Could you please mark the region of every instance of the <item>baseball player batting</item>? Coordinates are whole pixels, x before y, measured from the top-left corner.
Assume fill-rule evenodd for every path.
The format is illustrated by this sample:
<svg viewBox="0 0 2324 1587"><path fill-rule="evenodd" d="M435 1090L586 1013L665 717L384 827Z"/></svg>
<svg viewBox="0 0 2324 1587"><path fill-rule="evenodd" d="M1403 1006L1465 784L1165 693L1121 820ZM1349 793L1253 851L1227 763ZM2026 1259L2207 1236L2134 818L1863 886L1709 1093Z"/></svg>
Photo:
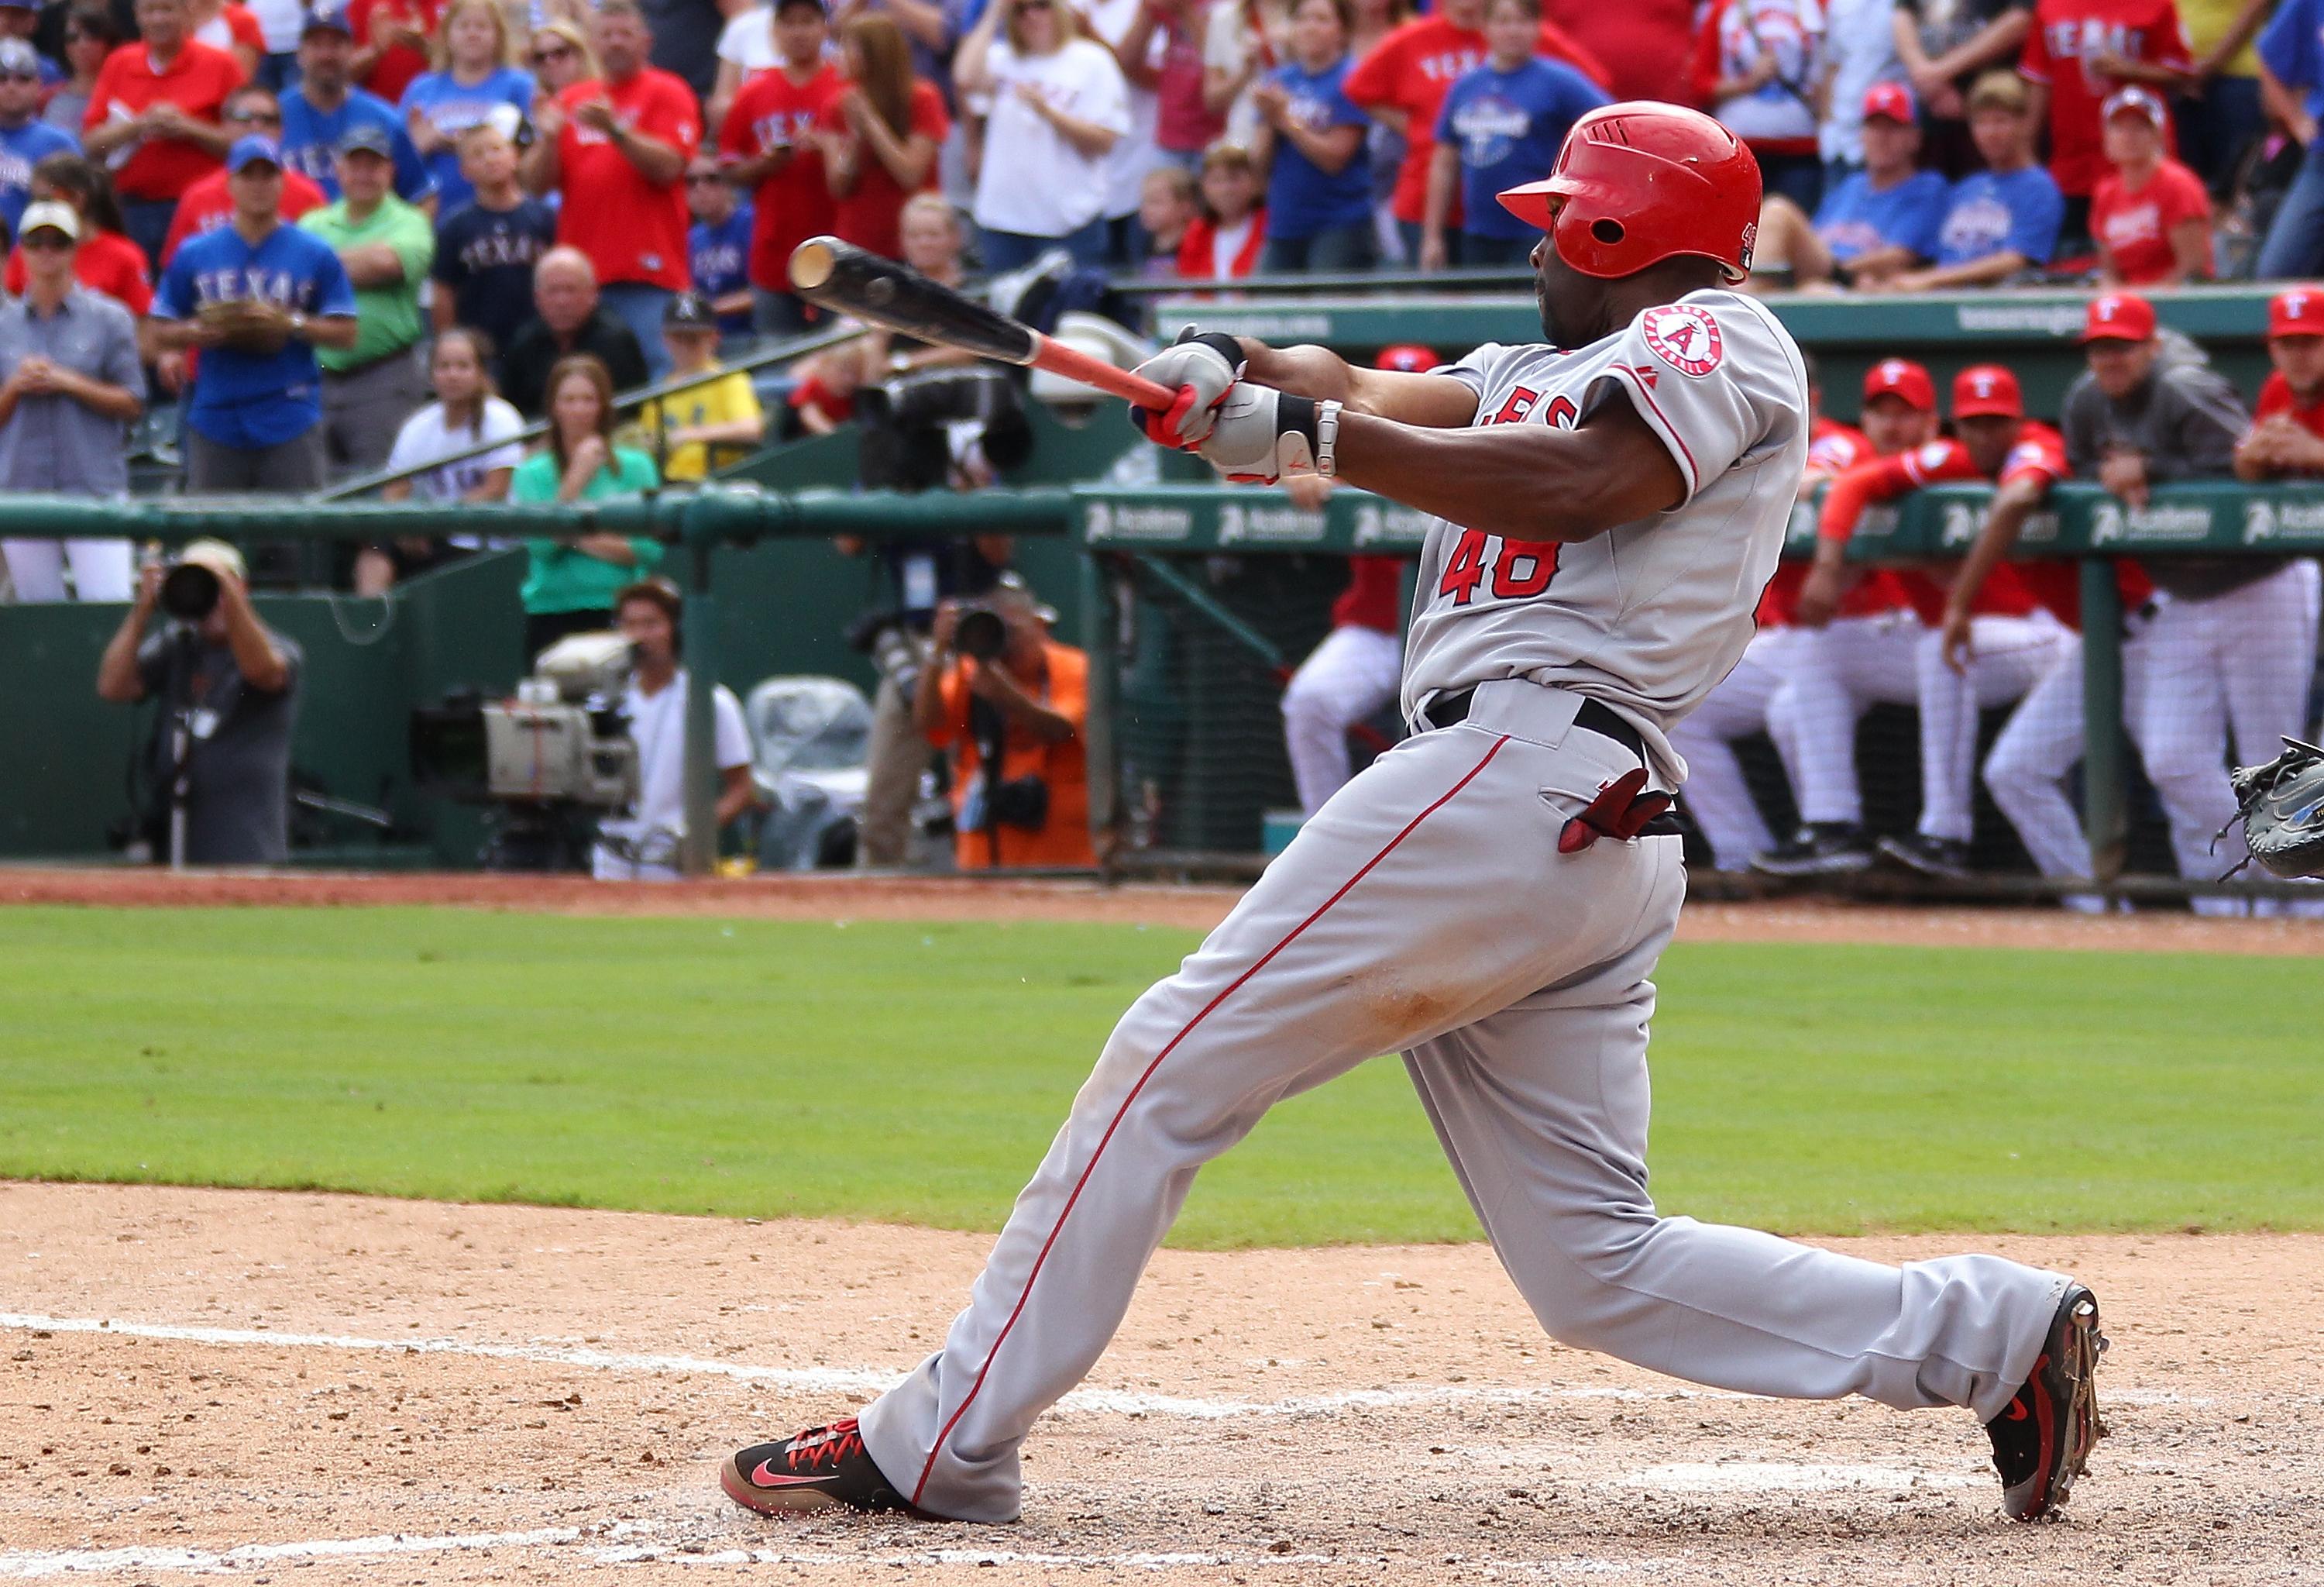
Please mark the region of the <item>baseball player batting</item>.
<svg viewBox="0 0 2324 1587"><path fill-rule="evenodd" d="M1550 178L1500 195L1505 207L1548 233L1532 254L1545 345L1486 346L1434 374L1358 370L1327 351L1211 336L1181 341L1139 371L1178 397L1142 426L1242 480L1316 471L1437 515L1423 551L1400 700L1415 732L1335 793L1197 951L1136 1002L1115 1029L938 1352L857 1416L738 1452L723 1464L724 1491L761 1512L839 1507L991 1523L1019 1514L1021 1441L1101 1356L1200 1167L1242 1139L1274 1102L1398 1050L1447 1155L1515 1285L1553 1337L1698 1383L1762 1395L1968 1407L1987 1425L2008 1514L2033 1520L2062 1504L2098 1432L2092 1379L2101 1344L2093 1295L2067 1277L1978 1254L1887 1267L1748 1231L1657 1215L1647 1189L1649 974L1676 923L1684 887L1680 839L1663 814L1684 770L1666 734L1743 654L1806 457L1809 421L1800 353L1768 309L1728 288L1747 275L1761 189L1756 161L1724 127L1694 111L1637 102L1593 110L1573 126Z"/></svg>

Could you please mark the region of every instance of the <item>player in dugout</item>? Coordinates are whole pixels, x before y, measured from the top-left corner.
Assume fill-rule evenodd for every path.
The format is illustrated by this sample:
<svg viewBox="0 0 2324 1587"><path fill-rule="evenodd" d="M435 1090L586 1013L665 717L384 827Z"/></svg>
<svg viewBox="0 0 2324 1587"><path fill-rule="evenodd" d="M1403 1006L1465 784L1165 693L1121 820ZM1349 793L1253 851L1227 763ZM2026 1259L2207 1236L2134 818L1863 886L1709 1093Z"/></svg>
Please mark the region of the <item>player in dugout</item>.
<svg viewBox="0 0 2324 1587"><path fill-rule="evenodd" d="M1761 186L1750 151L1700 112L1645 101L1602 107L1577 121L1549 178L1500 194L1501 203L1546 233L1532 251L1543 342L1484 347L1426 374L1356 368L1323 348L1192 335L1139 367L1176 401L1134 416L1157 442L1193 448L1224 476L1261 483L1319 473L1429 513L1400 704L1415 732L1328 800L1181 968L1140 997L1117 1027L938 1350L860 1415L738 1451L723 1464L722 1487L740 1505L769 1512L835 1507L996 1523L1022 1506L1021 1446L1040 1416L1097 1363L1201 1167L1240 1140L1278 1099L1325 1084L1384 1051L1398 1052L1499 1259L1552 1336L1668 1374L1743 1393L1967 1407L1987 1426L2008 1515L2033 1520L2065 1499L2096 1435L2097 1301L2070 1277L1984 1255L1886 1265L1655 1211L1647 1183L1649 975L1677 923L1685 872L1668 797L1686 775L1667 733L1743 655L1790 516L1810 438L1804 368L1775 314L1744 293Z"/></svg>

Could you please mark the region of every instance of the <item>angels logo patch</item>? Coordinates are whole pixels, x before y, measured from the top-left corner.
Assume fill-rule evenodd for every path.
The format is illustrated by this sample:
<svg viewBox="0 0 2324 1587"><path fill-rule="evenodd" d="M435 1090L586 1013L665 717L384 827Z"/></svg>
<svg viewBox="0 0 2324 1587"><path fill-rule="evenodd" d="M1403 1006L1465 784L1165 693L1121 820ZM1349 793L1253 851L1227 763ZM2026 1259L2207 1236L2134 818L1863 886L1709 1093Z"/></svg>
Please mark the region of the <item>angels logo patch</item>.
<svg viewBox="0 0 2324 1587"><path fill-rule="evenodd" d="M1723 341L1718 322L1708 310L1692 305L1671 305L1647 310L1643 320L1644 337L1650 351L1683 374L1698 378L1708 375L1723 359Z"/></svg>

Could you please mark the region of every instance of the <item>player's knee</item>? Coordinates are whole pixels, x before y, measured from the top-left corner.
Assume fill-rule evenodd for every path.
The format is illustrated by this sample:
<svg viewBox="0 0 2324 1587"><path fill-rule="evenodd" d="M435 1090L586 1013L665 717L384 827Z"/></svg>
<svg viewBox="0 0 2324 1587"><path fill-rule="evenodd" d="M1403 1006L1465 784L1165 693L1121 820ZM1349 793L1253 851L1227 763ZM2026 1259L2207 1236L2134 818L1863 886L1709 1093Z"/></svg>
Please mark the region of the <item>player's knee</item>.
<svg viewBox="0 0 2324 1587"><path fill-rule="evenodd" d="M1539 1320L1554 1339L1574 1348L1605 1351L1640 1307L1655 1302L1639 1280L1648 1243L1662 1222L1648 1203L1636 1205L1601 1208L1558 1218L1553 1238L1567 1269L1566 1281L1545 1286L1544 1293L1530 1297Z"/></svg>

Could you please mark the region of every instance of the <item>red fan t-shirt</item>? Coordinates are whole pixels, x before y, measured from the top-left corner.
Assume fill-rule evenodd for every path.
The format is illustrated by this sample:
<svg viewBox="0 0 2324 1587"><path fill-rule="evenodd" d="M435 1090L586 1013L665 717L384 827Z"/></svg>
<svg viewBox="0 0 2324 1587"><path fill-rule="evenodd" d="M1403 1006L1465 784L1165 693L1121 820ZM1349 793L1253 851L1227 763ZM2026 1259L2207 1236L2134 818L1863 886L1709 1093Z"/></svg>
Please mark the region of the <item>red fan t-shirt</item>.
<svg viewBox="0 0 2324 1587"><path fill-rule="evenodd" d="M834 199L832 231L843 240L887 257L901 258L900 212L908 194L866 144L861 151L853 189ZM911 84L907 112L909 134L925 134L939 147L949 134L950 121L938 88L924 79L915 78ZM844 131L848 125L835 95L827 99L816 116L816 127L826 132ZM934 161L918 191L935 190L938 179Z"/></svg>
<svg viewBox="0 0 2324 1587"><path fill-rule="evenodd" d="M701 127L694 92L682 78L650 66L620 84L600 79L574 83L558 97L567 119L558 143L564 201L559 209L558 241L579 249L590 259L600 284L644 283L680 291L689 286L688 238L690 223L682 176L664 186L650 183L607 134L582 124L577 107L600 97L609 100L620 125L673 146L689 161L699 145Z"/></svg>
<svg viewBox="0 0 2324 1587"><path fill-rule="evenodd" d="M2207 224L2206 256L2198 278L2209 276L2208 226L2212 207L2203 182L2185 165L2169 159L2163 161L2143 189L2130 192L2120 171L2109 171L2095 186L2090 214L2090 230L2122 284L2135 287L2164 281L2177 263L2170 240L2172 228L2183 221L2199 218Z"/></svg>
<svg viewBox="0 0 2324 1587"><path fill-rule="evenodd" d="M83 134L112 120L132 118L158 102L174 103L194 118L217 125L221 123L223 100L244 80L241 66L229 52L189 39L166 68L157 70L148 49L141 42L122 45L108 54L96 79L83 118ZM120 197L143 201L175 199L198 179L223 167L223 159L189 140L150 137L129 145L128 158L113 171L114 187Z"/></svg>
<svg viewBox="0 0 2324 1587"><path fill-rule="evenodd" d="M1398 220L1416 225L1424 221L1428 171L1433 156L1435 124L1444 97L1457 78L1486 60L1488 51L1483 32L1460 28L1438 16L1406 23L1385 36L1350 70L1342 85L1347 97L1361 108L1402 111L1406 115L1406 150L1392 199L1392 212ZM1608 78L1604 67L1547 19L1543 20L1536 54L1572 66L1602 88ZM1457 191L1449 222L1456 226L1462 218Z"/></svg>
<svg viewBox="0 0 2324 1587"><path fill-rule="evenodd" d="M2050 94L2051 171L2061 191L2070 198L2090 195L2107 168L2102 148L2101 107L2106 97L2123 84L2099 71L2096 63L2105 55L2181 69L2191 66L2188 39L2174 0L2039 0L2018 67L2022 77L2047 85Z"/></svg>
<svg viewBox="0 0 2324 1587"><path fill-rule="evenodd" d="M754 223L747 275L754 285L765 291L788 291L788 261L798 243L835 229L835 205L828 190L823 158L810 134L818 115L845 84L836 70L826 64L805 83L794 83L780 67L749 78L727 113L719 142L722 155L733 161L754 159L780 148L793 149L791 158L763 179L754 189Z"/></svg>
<svg viewBox="0 0 2324 1587"><path fill-rule="evenodd" d="M118 301L134 316L143 318L150 309L153 299L144 254L132 240L121 235L99 230L80 239L73 272L78 284ZM5 289L11 296L22 297L29 283L29 273L20 245L10 251L5 268Z"/></svg>
<svg viewBox="0 0 2324 1587"><path fill-rule="evenodd" d="M359 50L371 46L374 25L401 17L431 40L436 36L440 13L439 0L353 0L346 12L352 40ZM400 104L403 91L413 79L429 70L429 56L400 42L381 52L361 85L392 106Z"/></svg>

